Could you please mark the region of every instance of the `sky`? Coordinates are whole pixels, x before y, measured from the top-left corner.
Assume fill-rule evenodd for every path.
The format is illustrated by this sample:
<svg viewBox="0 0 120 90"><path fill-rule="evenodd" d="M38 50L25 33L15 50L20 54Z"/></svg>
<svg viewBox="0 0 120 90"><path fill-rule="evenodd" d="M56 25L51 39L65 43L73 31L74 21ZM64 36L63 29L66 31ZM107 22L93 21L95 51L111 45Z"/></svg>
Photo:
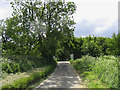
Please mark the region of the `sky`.
<svg viewBox="0 0 120 90"><path fill-rule="evenodd" d="M76 7L77 7L76 12L73 16L74 16L74 19L76 23L75 25L75 29L74 33L75 37L85 37L90 35L99 36L107 37L111 37L113 33L118 33L118 4L119 0L65 0L67 1L71 1L75 3ZM10 5L8 0L0 0L0 19L5 19L7 17L11 17L12 9Z"/></svg>

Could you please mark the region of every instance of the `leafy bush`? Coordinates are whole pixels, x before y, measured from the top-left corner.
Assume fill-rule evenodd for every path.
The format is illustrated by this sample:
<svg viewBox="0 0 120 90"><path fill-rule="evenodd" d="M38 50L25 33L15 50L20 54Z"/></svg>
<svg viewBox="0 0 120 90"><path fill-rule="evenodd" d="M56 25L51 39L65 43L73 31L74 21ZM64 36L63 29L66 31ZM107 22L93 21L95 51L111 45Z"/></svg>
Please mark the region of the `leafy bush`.
<svg viewBox="0 0 120 90"><path fill-rule="evenodd" d="M25 71L32 69L32 64L31 66L28 62L27 64L27 61L20 61L19 66L20 64L20 68L22 72Z"/></svg>
<svg viewBox="0 0 120 90"><path fill-rule="evenodd" d="M75 61L72 59L69 60L71 64L72 63Z"/></svg>
<svg viewBox="0 0 120 90"><path fill-rule="evenodd" d="M27 56L16 55L12 55L14 56L7 56L6 58L2 58L1 60L2 64L2 71L7 73L11 73L22 72L29 70L33 68L37 68L47 65L55 63L57 63L53 60L44 60L46 59L39 57L31 56L27 55L29 56L25 55Z"/></svg>
<svg viewBox="0 0 120 90"><path fill-rule="evenodd" d="M94 66L96 59L97 58L87 55L84 56L83 55L81 59L77 59L73 62L74 64L74 68L78 69L76 70L81 70L81 73L85 71L91 71L91 68Z"/></svg>
<svg viewBox="0 0 120 90"><path fill-rule="evenodd" d="M6 64L2 64L2 71L4 71L8 73L12 73L13 71L9 64L5 63Z"/></svg>
<svg viewBox="0 0 120 90"><path fill-rule="evenodd" d="M17 63L12 63L14 62L10 63L10 66L14 74L17 72L18 72L22 71L20 69L20 65Z"/></svg>
<svg viewBox="0 0 120 90"><path fill-rule="evenodd" d="M99 57L102 53L102 47L97 45L97 43L91 40L92 41L84 41L84 42L81 48L82 48L82 51L83 55L89 54L90 55L94 57Z"/></svg>

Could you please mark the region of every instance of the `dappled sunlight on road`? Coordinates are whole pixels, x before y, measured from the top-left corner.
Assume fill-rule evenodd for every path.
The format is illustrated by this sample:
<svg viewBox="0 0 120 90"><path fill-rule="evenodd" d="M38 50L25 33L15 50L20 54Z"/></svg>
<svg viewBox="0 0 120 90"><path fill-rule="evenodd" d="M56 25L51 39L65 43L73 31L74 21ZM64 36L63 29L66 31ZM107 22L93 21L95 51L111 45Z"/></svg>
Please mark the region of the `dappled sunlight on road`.
<svg viewBox="0 0 120 90"><path fill-rule="evenodd" d="M79 77L76 73L73 68L70 64L70 62L66 61L60 61L60 63L59 61L56 69L54 73L46 80L42 83L36 88L83 88L83 84L82 86L81 81Z"/></svg>

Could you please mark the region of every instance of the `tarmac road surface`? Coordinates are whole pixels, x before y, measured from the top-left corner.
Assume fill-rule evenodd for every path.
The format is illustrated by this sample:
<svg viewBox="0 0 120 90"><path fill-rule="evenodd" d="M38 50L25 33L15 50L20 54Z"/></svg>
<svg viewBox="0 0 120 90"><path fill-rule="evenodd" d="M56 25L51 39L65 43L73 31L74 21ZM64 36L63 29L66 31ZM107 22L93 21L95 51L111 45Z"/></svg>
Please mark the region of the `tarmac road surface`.
<svg viewBox="0 0 120 90"><path fill-rule="evenodd" d="M74 69L71 65L69 61L60 61L60 63L59 61L55 70L51 76L40 84L40 85L36 87L37 89L40 88L38 89L43 88L85 88L85 87L81 82L81 80L77 74Z"/></svg>

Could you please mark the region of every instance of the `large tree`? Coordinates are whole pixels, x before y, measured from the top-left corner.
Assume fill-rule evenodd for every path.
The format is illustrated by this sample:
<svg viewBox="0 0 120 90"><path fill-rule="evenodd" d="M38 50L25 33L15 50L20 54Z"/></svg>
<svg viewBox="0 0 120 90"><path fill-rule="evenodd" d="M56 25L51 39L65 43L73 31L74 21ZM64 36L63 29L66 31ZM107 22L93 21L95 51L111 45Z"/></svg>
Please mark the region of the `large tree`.
<svg viewBox="0 0 120 90"><path fill-rule="evenodd" d="M9 55L9 53L14 54L32 54L41 55L48 58L49 58L56 54L55 53L57 48L57 44L59 40L60 41L64 40L64 37L69 37L73 36L74 27L72 26L75 24L72 14L75 12L76 8L74 3L72 2L50 2L48 1L44 2L37 0L31 0L27 1L21 0L13 0L15 1L10 3L13 8L12 18L9 18L5 20L3 31L2 38L3 36L3 48Z"/></svg>

